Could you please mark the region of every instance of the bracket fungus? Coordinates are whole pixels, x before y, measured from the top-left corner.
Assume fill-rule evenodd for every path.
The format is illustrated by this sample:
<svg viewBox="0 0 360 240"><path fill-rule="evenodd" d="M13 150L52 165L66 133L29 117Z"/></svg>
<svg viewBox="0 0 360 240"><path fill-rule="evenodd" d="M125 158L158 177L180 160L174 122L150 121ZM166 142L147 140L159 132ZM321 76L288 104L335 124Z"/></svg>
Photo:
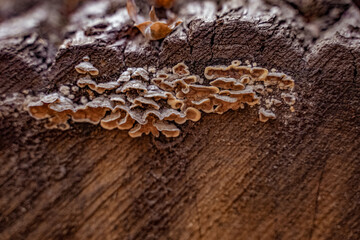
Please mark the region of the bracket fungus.
<svg viewBox="0 0 360 240"><path fill-rule="evenodd" d="M98 84L94 81L88 76L87 76L83 78L81 78L77 81L77 85L81 88L83 88L86 86L87 86L92 90L100 94L104 93L107 90L111 90L115 89L121 85L117 82L113 82L101 83Z"/></svg>
<svg viewBox="0 0 360 240"><path fill-rule="evenodd" d="M179 20L174 16L170 16L166 21L160 20L157 18L155 10L153 5L149 13L149 21L142 16L138 15L139 10L136 5L134 0L127 0L127 10L130 17L135 23L135 27L137 27L146 39L151 40L159 40L164 38L172 32L178 25L183 22ZM174 1L168 0L155 0L155 6L160 7L170 8Z"/></svg>
<svg viewBox="0 0 360 240"><path fill-rule="evenodd" d="M99 74L99 70L92 65L89 61L90 60L88 56L86 56L83 58L83 62L82 62L75 67L76 71L81 74L89 74L93 76L95 76Z"/></svg>
<svg viewBox="0 0 360 240"><path fill-rule="evenodd" d="M70 127L69 120L76 122L86 122L99 125L105 129L112 129L129 130L130 137L139 137L143 135L151 134L157 137L161 133L167 137L176 137L180 135L180 130L178 126L190 120L195 122L201 120L202 112L222 114L230 110L242 109L248 106L253 107L258 106L259 118L262 123L272 119L276 119L275 108L282 106L282 101L276 99L282 99L285 104L292 106L296 100L296 94L293 94L294 82L291 78L283 73L273 72L269 73L267 69L258 67L240 66L241 62L236 60L229 66L209 66L205 68L204 75L210 81L209 84L203 84L203 79L196 75L192 75L187 66L183 62L176 65L171 69L149 71L144 68L129 68L120 74L120 78L104 83L97 83L93 78L91 72L87 72L85 77L79 76L76 87L83 89L73 92L76 96L75 100L69 98L69 90L76 86L61 87L59 92L41 96L28 104L28 110L31 116L37 119L48 119L47 128L59 128L65 130ZM92 66L87 56L84 60ZM75 66L76 71L83 75Z"/></svg>
<svg viewBox="0 0 360 240"><path fill-rule="evenodd" d="M237 63L235 65L233 64L227 67L206 67L205 72L205 77L210 80L222 77L229 78L233 78L238 80L242 83L250 83L249 79L253 79L255 81L260 82L264 82L264 86L274 85L278 85L279 88L283 90L286 89L294 89L294 81L288 76L283 73L277 73L273 72L269 73L267 69L258 67L239 66Z"/></svg>
<svg viewBox="0 0 360 240"><path fill-rule="evenodd" d="M286 103L284 104L290 105L294 105L296 101L296 97L293 95L289 93L283 93L281 94L281 98L283 98L284 102Z"/></svg>
<svg viewBox="0 0 360 240"><path fill-rule="evenodd" d="M276 119L276 115L271 111L270 110L266 110L263 108L262 107L259 111L259 118L261 122L266 122L270 119Z"/></svg>
<svg viewBox="0 0 360 240"><path fill-rule="evenodd" d="M172 68L173 73L176 74L181 75L185 75L185 76L190 74L190 73L187 66L182 62L180 63L179 63Z"/></svg>
<svg viewBox="0 0 360 240"><path fill-rule="evenodd" d="M217 87L221 89L227 89L238 90L242 90L246 87L242 84L244 83L239 82L238 80L234 78L229 78L221 77L214 80L211 82L210 83L211 85Z"/></svg>

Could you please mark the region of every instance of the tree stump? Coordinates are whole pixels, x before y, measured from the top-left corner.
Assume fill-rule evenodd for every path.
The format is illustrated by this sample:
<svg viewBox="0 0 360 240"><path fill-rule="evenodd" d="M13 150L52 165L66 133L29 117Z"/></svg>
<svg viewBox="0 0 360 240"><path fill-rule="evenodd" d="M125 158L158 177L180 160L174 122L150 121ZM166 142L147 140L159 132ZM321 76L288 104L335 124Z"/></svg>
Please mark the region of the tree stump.
<svg viewBox="0 0 360 240"><path fill-rule="evenodd" d="M126 11L126 2L122 0L81 1L5 0L0 9L0 189L0 239L360 239L360 14L358 1L340 0L303 1L297 0L259 0L177 1L172 10L183 23L162 40L147 41L134 26ZM182 62L208 86L210 81L203 75L207 66L229 66L235 59L246 65L256 66L290 75L295 83L296 102L291 107L284 104L276 110L276 119L260 123L256 107L247 106L219 114L202 112L201 120L174 125L181 131L177 137L144 135L137 138L130 137L127 130L107 130L99 125L69 121L69 129L46 129L46 120L38 120L30 116L25 103L27 98L59 92L62 86L75 86L80 74L74 69L86 55L100 73L92 78L98 83L114 82L128 68L165 69ZM160 16L166 13L163 9L156 9ZM76 93L73 101L80 101Z"/></svg>

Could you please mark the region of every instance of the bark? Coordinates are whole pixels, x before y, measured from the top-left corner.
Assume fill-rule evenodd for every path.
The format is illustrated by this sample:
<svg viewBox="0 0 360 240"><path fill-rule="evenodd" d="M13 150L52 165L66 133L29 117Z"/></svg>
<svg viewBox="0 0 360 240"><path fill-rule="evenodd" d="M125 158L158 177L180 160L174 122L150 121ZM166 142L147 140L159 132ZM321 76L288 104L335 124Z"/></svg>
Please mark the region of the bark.
<svg viewBox="0 0 360 240"><path fill-rule="evenodd" d="M360 10L352 1L302 1L290 0L242 1L181 1L173 10L185 22L162 41L145 41L126 14L124 0L83 1L68 5L70 1L54 3L38 0L31 7L7 4L9 9L0 12L0 165L0 239L354 239L360 239L360 74ZM152 137L130 138L126 131L103 129L99 126L83 123L71 124L71 129L66 131L45 129L43 121L35 120L20 106L25 95L55 92L63 84L73 83L78 75L73 69L87 54L94 66L98 66L101 74L95 78L98 83L116 79L128 67L154 66L158 68L169 67L184 61L192 72L204 78L204 67L212 65L229 65L232 60L250 61L268 69L274 68L293 77L297 99L294 113L289 117L283 108L277 120L259 123L257 113L252 107L220 114L205 114L199 122L180 125L181 134L178 138Z"/></svg>

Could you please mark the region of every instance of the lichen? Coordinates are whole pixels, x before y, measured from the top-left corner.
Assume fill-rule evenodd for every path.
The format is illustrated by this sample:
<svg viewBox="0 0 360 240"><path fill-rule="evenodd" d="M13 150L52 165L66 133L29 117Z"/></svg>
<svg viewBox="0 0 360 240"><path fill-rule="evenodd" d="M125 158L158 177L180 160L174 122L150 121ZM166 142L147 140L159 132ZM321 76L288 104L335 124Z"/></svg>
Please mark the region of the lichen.
<svg viewBox="0 0 360 240"><path fill-rule="evenodd" d="M276 119L275 108L282 105L281 98L286 105L290 105L293 113L296 96L293 92L295 82L287 74L276 72L270 72L265 68L250 66L240 66L240 61L234 60L230 66L209 66L205 68L204 75L208 84L204 84L204 79L192 74L185 63L180 63L169 69L157 70L152 67L150 72L145 68L129 68L120 74L119 79L104 83L97 83L92 77L92 71L78 71L78 64L75 68L80 77L74 86L60 86L60 91L47 95L43 95L28 104L27 108L32 117L39 119L48 119L47 128L59 128L64 130L70 127L69 120L76 122L86 122L94 124L99 124L105 129L111 130L117 128L123 130L129 130L130 137L139 137L145 134L152 134L157 137L161 133L168 137L177 137L180 133L178 126L188 121L200 121L203 112L222 114L230 110L242 109L248 106L258 108L260 121L265 122L271 119ZM97 69L90 63L88 58L83 59L92 70ZM73 101L69 96L76 96Z"/></svg>

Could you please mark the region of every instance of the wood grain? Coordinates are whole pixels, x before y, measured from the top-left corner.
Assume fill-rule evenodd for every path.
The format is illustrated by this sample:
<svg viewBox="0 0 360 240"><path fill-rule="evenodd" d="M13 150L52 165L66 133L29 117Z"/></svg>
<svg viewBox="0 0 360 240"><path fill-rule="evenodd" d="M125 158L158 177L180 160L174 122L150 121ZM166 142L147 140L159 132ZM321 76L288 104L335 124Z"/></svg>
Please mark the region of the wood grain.
<svg viewBox="0 0 360 240"><path fill-rule="evenodd" d="M11 37L1 39L0 56L0 101L0 239L313 239L360 239L360 31L353 23L359 23L359 9L349 1L334 2L318 12L341 11L340 18L329 14L313 15L314 9L308 11L297 1L270 1L246 3L225 1L209 2L185 1L174 7L175 12L199 4L198 17L189 16L185 24L162 41L144 42L128 20L103 33L103 40L61 48L48 35L38 35L30 45ZM85 123L72 123L69 131L44 129L44 122L34 120L24 111L4 102L11 94L30 88L30 94L54 92L60 84L75 80L74 67L86 53L102 73L96 80L102 82L117 78L122 69L131 66L143 66L150 63L160 68L185 61L192 71L203 77L204 66L230 63L233 59L249 60L269 69L275 68L292 76L296 82L295 91L298 95L294 114L289 116L287 106L282 106L278 119L264 123L258 122L258 112L252 108L228 112L222 115L212 114L204 115L198 123L189 122L180 126L182 134L177 138L153 137L130 138L125 131L114 130L110 131ZM69 18L61 28L82 31L79 21L96 21L126 6L120 1L92 15L81 14L87 4L99 4L90 1L73 10L80 17L76 20ZM67 32L64 36L58 35L64 42L76 39L76 33ZM259 18L244 17L244 9L250 9L248 14L259 14ZM275 5L281 7L272 15L267 11ZM219 13L206 20L203 12ZM312 32L310 24L319 24L319 31ZM16 16L1 12L9 19ZM28 31L25 36L16 38L28 39ZM46 43L46 48L39 48Z"/></svg>

